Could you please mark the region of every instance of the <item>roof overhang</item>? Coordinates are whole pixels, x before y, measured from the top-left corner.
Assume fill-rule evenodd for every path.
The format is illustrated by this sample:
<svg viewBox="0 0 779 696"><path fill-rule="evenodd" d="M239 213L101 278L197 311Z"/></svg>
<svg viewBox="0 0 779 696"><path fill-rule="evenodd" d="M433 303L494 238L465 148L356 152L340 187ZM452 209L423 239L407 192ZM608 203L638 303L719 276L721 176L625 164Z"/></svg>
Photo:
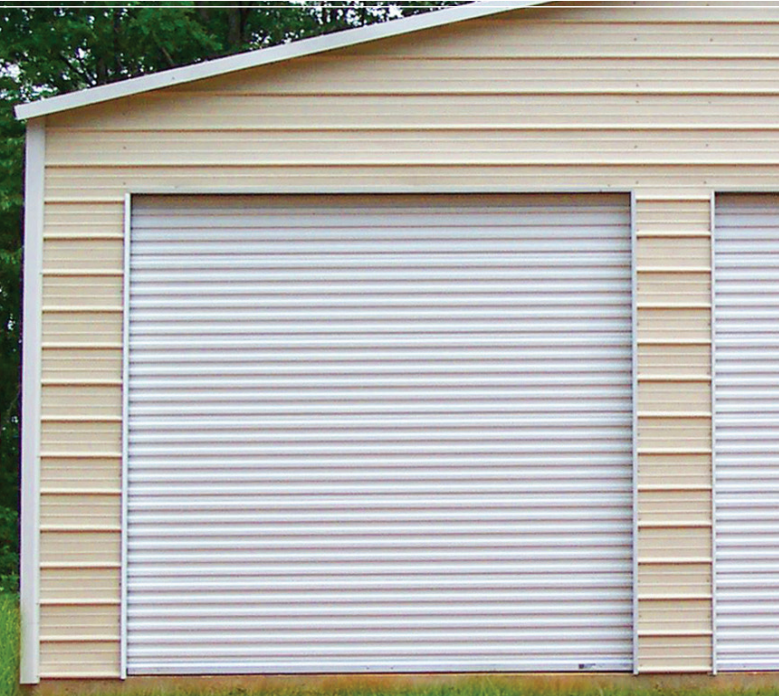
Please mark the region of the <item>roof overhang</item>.
<svg viewBox="0 0 779 696"><path fill-rule="evenodd" d="M17 106L15 112L18 119L30 119L164 88L293 59L397 36L518 9L545 4L550 0L483 0L470 4L340 32L240 54L82 90Z"/></svg>

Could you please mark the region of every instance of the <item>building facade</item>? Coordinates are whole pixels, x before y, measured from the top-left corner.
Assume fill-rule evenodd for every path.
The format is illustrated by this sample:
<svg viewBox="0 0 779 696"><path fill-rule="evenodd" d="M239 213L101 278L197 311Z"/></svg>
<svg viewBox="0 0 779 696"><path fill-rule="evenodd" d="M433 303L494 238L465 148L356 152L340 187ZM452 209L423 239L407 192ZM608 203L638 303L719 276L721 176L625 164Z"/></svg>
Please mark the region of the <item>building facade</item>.
<svg viewBox="0 0 779 696"><path fill-rule="evenodd" d="M23 443L23 680L144 674L471 671L706 672L779 669L779 301L779 4L517 3L471 5L222 60L22 106L28 124Z"/></svg>

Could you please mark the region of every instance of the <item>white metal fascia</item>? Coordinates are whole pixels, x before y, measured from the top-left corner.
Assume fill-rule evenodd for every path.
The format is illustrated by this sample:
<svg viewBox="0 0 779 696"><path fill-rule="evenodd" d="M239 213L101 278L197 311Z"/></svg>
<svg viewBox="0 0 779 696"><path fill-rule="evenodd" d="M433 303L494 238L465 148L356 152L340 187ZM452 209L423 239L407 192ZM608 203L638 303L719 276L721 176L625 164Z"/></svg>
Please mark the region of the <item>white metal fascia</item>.
<svg viewBox="0 0 779 696"><path fill-rule="evenodd" d="M25 212L24 237L24 269L21 449L22 464L21 485L21 591L20 595L22 623L20 679L22 684L34 684L39 682L39 587L40 575L39 554L40 520L39 512L40 450L41 352L41 331L42 261L45 137L45 124L43 118L28 122L26 139Z"/></svg>
<svg viewBox="0 0 779 696"><path fill-rule="evenodd" d="M550 0L484 0L450 9L430 12L426 14L344 31L235 55L127 80L108 85L104 85L16 106L17 119L28 119L81 107L238 71L393 37L508 11L545 4Z"/></svg>

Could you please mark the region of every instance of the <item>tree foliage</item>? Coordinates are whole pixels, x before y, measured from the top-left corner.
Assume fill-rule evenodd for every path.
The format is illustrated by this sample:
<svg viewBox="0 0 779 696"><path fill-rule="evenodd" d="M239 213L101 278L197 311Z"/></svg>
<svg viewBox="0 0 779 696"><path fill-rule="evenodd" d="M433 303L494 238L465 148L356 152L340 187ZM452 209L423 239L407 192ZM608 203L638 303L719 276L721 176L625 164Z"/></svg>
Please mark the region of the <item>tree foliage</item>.
<svg viewBox="0 0 779 696"><path fill-rule="evenodd" d="M331 3L305 2L239 2L227 7L215 2L146 3L132 1L126 4L69 2L56 6L20 6L0 1L0 592L14 588L18 582L18 525L19 485L21 286L24 125L15 120L12 107L21 102L95 86L223 56L426 11L461 2L418 2L412 3L347 1Z"/></svg>

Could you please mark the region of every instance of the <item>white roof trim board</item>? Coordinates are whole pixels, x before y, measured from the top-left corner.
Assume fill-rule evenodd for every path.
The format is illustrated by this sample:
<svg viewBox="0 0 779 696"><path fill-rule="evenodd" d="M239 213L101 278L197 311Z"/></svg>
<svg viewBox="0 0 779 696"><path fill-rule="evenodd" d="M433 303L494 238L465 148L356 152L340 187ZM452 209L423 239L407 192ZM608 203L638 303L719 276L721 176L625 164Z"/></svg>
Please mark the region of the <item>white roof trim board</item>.
<svg viewBox="0 0 779 696"><path fill-rule="evenodd" d="M544 4L550 0L483 0L470 4L379 24L344 31L226 57L71 93L16 106L17 119L30 119L163 88L310 55L410 33L513 10Z"/></svg>

